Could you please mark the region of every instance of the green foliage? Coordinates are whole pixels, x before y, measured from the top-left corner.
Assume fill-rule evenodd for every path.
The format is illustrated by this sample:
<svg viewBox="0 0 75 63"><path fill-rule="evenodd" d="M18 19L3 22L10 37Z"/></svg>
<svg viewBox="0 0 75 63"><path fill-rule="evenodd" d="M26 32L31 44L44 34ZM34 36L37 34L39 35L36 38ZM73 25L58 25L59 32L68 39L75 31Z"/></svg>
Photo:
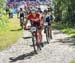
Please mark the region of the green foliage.
<svg viewBox="0 0 75 63"><path fill-rule="evenodd" d="M8 26L8 22L9 22L7 17L4 15L3 14L0 18L0 32L2 30L6 30L7 26Z"/></svg>
<svg viewBox="0 0 75 63"><path fill-rule="evenodd" d="M75 60L73 60L69 63L75 63Z"/></svg>
<svg viewBox="0 0 75 63"><path fill-rule="evenodd" d="M70 27L67 25L55 23L56 24L51 25L54 26L52 27L59 30L63 32L64 33L68 34L70 37L75 38L75 27Z"/></svg>
<svg viewBox="0 0 75 63"><path fill-rule="evenodd" d="M61 18L59 19L63 20L64 23L67 23L67 21L69 25L70 23L73 27L74 26L75 20L75 0L53 0L54 6L54 12L55 16ZM63 19L63 17L64 17L64 18Z"/></svg>
<svg viewBox="0 0 75 63"><path fill-rule="evenodd" d="M7 20L8 18L5 18L5 16L2 17L5 18L5 19L2 19L4 21L4 23L8 23L6 25L2 27L2 29L0 30L0 51L6 48L9 47L13 44L22 36L22 33L23 31L20 28L22 27L20 27L18 19L16 17L12 19L9 19L9 22L8 21L5 21L5 19ZM2 23L3 23L3 22Z"/></svg>
<svg viewBox="0 0 75 63"><path fill-rule="evenodd" d="M9 22L7 17L5 13L5 9L4 11L5 5L4 7L5 3L5 0L0 0L0 15L1 13L0 20L0 31L5 30L6 30L7 25L8 27L8 22Z"/></svg>

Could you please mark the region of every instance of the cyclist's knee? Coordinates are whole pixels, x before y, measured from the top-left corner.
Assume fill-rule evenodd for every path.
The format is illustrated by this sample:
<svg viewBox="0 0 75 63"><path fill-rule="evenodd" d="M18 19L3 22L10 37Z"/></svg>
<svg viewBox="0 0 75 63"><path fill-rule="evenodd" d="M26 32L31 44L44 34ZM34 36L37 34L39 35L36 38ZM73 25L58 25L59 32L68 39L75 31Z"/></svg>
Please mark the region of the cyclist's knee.
<svg viewBox="0 0 75 63"><path fill-rule="evenodd" d="M37 33L38 37L39 36L43 34L40 32Z"/></svg>

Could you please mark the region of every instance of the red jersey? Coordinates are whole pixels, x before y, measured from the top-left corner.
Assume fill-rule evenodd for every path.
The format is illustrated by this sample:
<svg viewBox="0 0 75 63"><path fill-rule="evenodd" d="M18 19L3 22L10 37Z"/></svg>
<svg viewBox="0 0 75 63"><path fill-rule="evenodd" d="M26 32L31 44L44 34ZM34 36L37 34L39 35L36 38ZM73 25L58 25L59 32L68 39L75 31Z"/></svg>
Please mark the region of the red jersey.
<svg viewBox="0 0 75 63"><path fill-rule="evenodd" d="M40 17L41 17L39 13L37 13L34 17L32 14L30 14L28 15L27 19L33 21L34 22L40 23L41 19ZM36 19L37 19L37 20ZM35 20L36 20L36 21Z"/></svg>

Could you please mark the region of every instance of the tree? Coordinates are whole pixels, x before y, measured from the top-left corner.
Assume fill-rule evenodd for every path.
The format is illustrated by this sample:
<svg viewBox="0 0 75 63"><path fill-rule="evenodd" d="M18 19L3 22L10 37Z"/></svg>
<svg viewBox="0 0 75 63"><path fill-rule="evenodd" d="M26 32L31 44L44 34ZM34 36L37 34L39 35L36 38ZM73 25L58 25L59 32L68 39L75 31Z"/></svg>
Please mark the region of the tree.
<svg viewBox="0 0 75 63"><path fill-rule="evenodd" d="M75 0L53 0L54 8L54 12L56 17L57 15L62 21L63 15L64 17L65 22L64 20L63 22L70 24L70 25L74 25L75 21L74 22L75 18L74 19L75 15Z"/></svg>

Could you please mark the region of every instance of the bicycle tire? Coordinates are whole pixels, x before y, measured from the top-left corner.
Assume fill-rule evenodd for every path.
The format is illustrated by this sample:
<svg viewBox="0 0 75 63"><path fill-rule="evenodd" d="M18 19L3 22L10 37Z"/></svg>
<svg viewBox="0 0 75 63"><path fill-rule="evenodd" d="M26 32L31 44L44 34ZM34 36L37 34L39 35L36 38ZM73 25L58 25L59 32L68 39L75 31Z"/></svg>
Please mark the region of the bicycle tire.
<svg viewBox="0 0 75 63"><path fill-rule="evenodd" d="M34 51L37 55L37 53L40 49L41 50L40 44L38 44L37 39L37 37L33 36L32 39Z"/></svg>
<svg viewBox="0 0 75 63"><path fill-rule="evenodd" d="M35 39L36 40L35 38L37 37L33 36L32 38L33 46L34 52L37 53L36 43Z"/></svg>
<svg viewBox="0 0 75 63"><path fill-rule="evenodd" d="M48 45L50 41L49 31L47 26L46 29L46 38Z"/></svg>

